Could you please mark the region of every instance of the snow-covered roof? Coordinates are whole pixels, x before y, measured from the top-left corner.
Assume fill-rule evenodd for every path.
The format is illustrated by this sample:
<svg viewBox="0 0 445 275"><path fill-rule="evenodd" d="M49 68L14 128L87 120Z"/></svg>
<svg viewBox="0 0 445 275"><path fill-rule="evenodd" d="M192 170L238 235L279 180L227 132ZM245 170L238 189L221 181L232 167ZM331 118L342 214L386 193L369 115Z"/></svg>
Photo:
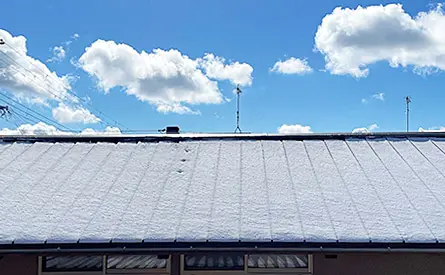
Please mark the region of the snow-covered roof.
<svg viewBox="0 0 445 275"><path fill-rule="evenodd" d="M441 243L445 241L445 138L440 134L408 135L327 135L271 136L265 135L229 136L148 138L136 137L132 138L104 137L100 140L81 138L44 138L0 137L0 244L47 243L171 242L239 242L350 242Z"/></svg>

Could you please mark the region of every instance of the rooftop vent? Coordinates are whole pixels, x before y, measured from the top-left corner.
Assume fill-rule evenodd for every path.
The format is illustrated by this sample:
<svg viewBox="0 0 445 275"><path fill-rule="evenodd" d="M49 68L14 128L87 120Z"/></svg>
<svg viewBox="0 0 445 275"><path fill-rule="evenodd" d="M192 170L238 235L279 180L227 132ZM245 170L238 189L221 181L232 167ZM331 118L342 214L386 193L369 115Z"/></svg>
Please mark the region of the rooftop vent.
<svg viewBox="0 0 445 275"><path fill-rule="evenodd" d="M179 134L180 130L181 129L177 126L167 126L165 129L165 133L168 134Z"/></svg>

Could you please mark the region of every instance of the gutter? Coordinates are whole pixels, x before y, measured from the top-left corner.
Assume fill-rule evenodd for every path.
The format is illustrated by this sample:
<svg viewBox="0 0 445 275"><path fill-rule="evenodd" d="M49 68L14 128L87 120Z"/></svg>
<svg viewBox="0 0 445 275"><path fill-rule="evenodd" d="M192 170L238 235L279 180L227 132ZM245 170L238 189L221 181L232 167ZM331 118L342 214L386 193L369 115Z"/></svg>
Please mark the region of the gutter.
<svg viewBox="0 0 445 275"><path fill-rule="evenodd" d="M141 254L145 253L156 254L201 253L224 252L242 252L247 254L262 253L347 253L445 253L445 247L389 247L350 247L325 247L321 246L317 247L195 247L191 246L187 248L173 247L129 247L124 246L120 247L113 247L105 248L98 247L86 248L88 247L81 248L69 247L65 248L61 247L51 248L10 248L4 249L0 248L0 259L2 254L63 254Z"/></svg>

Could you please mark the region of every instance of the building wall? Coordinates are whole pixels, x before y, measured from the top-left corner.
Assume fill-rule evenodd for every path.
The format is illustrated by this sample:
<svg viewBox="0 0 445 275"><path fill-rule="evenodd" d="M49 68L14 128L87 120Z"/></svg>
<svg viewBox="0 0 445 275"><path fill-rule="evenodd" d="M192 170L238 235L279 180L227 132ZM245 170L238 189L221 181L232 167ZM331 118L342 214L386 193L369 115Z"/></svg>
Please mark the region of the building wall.
<svg viewBox="0 0 445 275"><path fill-rule="evenodd" d="M406 253L347 253L343 254L329 254L329 256L322 254L314 254L313 271L313 275L380 275L384 274L399 275L430 275L445 274L445 254L425 253L420 254ZM3 257L0 261L0 275L38 275L37 269L38 265L37 256L23 255L9 255ZM179 275L179 265L177 266L172 266L172 275ZM179 263L179 257L175 256L172 264Z"/></svg>
<svg viewBox="0 0 445 275"><path fill-rule="evenodd" d="M0 275L36 275L37 273L38 261L36 256L30 255L4 255L0 260Z"/></svg>
<svg viewBox="0 0 445 275"><path fill-rule="evenodd" d="M418 254L410 253L363 253L359 254L355 253L346 253L344 254L336 254L338 258L329 258L321 254L314 254L314 263L313 270L315 275L380 275L384 274L399 275L430 275L445 274L445 254L427 253Z"/></svg>

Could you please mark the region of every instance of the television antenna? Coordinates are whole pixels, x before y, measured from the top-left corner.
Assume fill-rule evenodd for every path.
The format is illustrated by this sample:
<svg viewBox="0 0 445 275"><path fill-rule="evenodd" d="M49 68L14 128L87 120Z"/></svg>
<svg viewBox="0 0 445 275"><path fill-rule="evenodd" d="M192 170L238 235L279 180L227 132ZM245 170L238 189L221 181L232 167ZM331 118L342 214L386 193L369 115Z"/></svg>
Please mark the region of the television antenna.
<svg viewBox="0 0 445 275"><path fill-rule="evenodd" d="M406 103L406 132L409 132L409 114L410 108L409 110L409 105L411 102L411 98L408 96L407 95L405 99Z"/></svg>
<svg viewBox="0 0 445 275"><path fill-rule="evenodd" d="M242 92L238 84L236 88L237 99L237 103L236 120L236 127L234 133L238 133L236 132L242 133L242 131L240 127L240 104L239 106L240 99L240 95Z"/></svg>

